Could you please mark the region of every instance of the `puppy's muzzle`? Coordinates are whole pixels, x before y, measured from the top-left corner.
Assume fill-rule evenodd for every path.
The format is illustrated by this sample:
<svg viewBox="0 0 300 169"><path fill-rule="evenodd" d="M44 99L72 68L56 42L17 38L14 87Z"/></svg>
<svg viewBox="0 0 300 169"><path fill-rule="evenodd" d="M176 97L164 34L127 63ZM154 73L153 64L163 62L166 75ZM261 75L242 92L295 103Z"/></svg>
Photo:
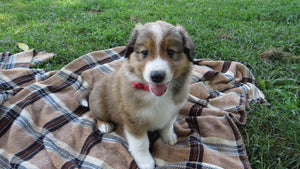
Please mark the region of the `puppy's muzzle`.
<svg viewBox="0 0 300 169"><path fill-rule="evenodd" d="M166 73L163 71L152 71L150 75L151 79L154 83L159 83L163 82L164 78L165 80Z"/></svg>

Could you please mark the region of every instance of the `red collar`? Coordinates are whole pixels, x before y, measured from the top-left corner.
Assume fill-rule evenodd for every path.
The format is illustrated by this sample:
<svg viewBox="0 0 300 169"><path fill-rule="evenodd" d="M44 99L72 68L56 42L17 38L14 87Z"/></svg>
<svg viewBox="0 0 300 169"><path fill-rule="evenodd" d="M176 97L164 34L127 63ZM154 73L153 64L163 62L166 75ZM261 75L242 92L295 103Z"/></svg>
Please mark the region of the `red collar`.
<svg viewBox="0 0 300 169"><path fill-rule="evenodd" d="M138 83L134 81L132 81L132 86L137 89L141 89L145 91L150 91L149 86L143 83Z"/></svg>

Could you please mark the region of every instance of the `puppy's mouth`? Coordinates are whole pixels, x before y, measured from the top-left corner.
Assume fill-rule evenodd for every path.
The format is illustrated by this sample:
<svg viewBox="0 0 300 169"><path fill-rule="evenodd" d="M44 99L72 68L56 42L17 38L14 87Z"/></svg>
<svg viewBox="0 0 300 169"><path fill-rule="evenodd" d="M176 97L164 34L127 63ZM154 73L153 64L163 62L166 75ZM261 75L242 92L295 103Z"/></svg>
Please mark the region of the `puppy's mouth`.
<svg viewBox="0 0 300 169"><path fill-rule="evenodd" d="M150 84L149 86L150 90L153 94L157 96L161 96L166 92L168 87L168 83L163 83L165 84Z"/></svg>

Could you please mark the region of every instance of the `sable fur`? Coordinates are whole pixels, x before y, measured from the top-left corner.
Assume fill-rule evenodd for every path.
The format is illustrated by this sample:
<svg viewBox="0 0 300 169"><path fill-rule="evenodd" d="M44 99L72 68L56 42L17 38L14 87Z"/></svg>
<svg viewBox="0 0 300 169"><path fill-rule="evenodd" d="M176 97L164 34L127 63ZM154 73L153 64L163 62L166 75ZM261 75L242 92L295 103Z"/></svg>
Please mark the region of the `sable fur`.
<svg viewBox="0 0 300 169"><path fill-rule="evenodd" d="M133 29L127 45L125 55L126 61L122 64L121 68L111 74L106 76L100 81L95 83L90 91L82 92L78 99L82 103L86 99L93 115L97 118L99 127L104 127L104 131L109 132L113 129L111 124L121 125L124 129L129 143L129 150L138 164L140 168L154 168L154 162L148 150L143 154L142 149L135 148L132 142L136 141L146 148L149 143L144 144L137 140L145 140L145 132L152 130L156 130L160 131L163 141L173 145L176 140L176 136L172 127L175 117L188 98L188 83L192 67L193 55L193 45L191 39L183 27L179 26L174 26L165 22L159 21L153 23L139 24ZM153 93L134 88L131 84L132 81L148 84L149 82L145 80L145 66L159 57L168 64L172 77L169 82L163 82L169 85L166 92L163 96L155 96ZM172 57L166 52L169 48L177 52ZM144 49L150 52L145 59L141 53ZM144 154L148 159L142 159ZM157 112L162 110L167 112Z"/></svg>

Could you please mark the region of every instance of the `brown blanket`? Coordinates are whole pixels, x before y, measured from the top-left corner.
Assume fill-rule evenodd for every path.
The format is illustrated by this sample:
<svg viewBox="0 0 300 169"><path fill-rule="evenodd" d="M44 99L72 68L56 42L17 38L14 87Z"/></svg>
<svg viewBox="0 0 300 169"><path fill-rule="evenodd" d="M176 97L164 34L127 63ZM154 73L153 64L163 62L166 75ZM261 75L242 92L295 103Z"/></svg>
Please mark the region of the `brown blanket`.
<svg viewBox="0 0 300 169"><path fill-rule="evenodd" d="M124 46L90 53L75 60L58 71L47 71L28 68L36 56L46 59L54 55L46 53L25 52L14 55L7 53L0 53L0 94L0 168L117 168L137 168L136 164L127 150L128 144L120 127L110 134L102 134L97 128L89 110L79 105L76 99L79 92L87 88L95 81L117 69L123 61L122 57ZM149 132L150 150L159 168L251 168L247 156L243 140L235 124L246 124L246 107L253 102L265 102L264 95L254 84L254 78L250 71L242 64L234 62L203 60L196 60L190 87L190 100L180 112L175 128L179 141L173 146L167 145L162 142L157 132Z"/></svg>

